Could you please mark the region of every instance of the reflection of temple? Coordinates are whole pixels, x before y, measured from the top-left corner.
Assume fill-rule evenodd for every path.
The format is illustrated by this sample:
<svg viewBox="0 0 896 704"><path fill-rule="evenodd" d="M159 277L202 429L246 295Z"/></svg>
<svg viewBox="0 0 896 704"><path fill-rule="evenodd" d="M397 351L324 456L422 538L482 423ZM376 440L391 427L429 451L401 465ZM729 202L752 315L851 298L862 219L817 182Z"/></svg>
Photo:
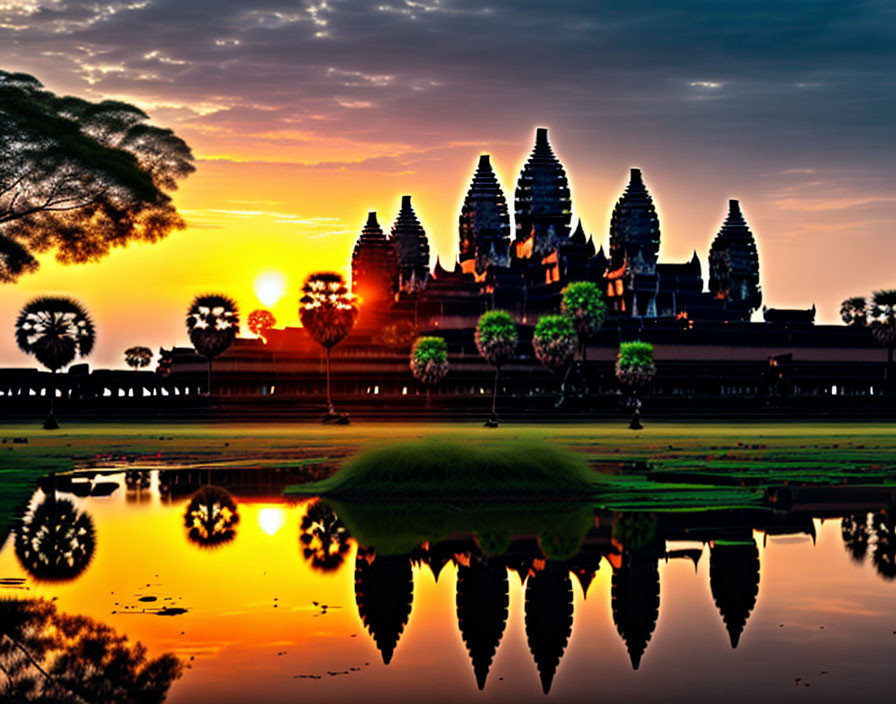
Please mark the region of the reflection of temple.
<svg viewBox="0 0 896 704"><path fill-rule="evenodd" d="M719 609L728 632L732 648L736 648L748 618L755 605L759 587L760 570L759 553L754 540L735 542L716 541L710 548L710 587L716 605Z"/></svg>
<svg viewBox="0 0 896 704"><path fill-rule="evenodd" d="M613 571L611 592L613 621L626 646L633 669L637 670L655 628L659 613L660 599L660 586L656 551L652 549L653 545L631 552L623 550L620 566Z"/></svg>
<svg viewBox="0 0 896 704"><path fill-rule="evenodd" d="M385 664L389 663L410 615L413 597L413 577L410 560L407 556L376 556L374 552L358 549L355 566L355 596L360 618L372 636Z"/></svg>
<svg viewBox="0 0 896 704"><path fill-rule="evenodd" d="M456 595L458 627L471 658L478 688L483 690L493 658L503 635L508 615L509 591L507 569L502 562L473 556L469 566L460 565L458 569Z"/></svg>
<svg viewBox="0 0 896 704"><path fill-rule="evenodd" d="M545 568L530 575L526 583L525 604L525 625L528 644L536 664L544 693L549 693L554 676L571 634L573 621L573 592L568 570L549 562Z"/></svg>

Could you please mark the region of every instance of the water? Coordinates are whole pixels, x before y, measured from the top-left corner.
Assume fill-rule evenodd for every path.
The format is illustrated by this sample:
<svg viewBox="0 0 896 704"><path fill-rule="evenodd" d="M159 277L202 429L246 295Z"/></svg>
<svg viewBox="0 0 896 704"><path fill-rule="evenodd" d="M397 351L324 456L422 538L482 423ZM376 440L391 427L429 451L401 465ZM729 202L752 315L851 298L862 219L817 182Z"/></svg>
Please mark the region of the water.
<svg viewBox="0 0 896 704"><path fill-rule="evenodd" d="M106 475L88 498L57 491L56 517L68 506L87 517L68 536L79 548L53 557L16 551L11 537L0 552L0 598L42 597L53 600L58 613L87 616L146 646L150 659L172 652L183 664L183 674L171 684L167 702L336 701L399 702L502 701L754 702L810 698L814 701L841 701L860 692L867 701L888 701L896 684L896 599L890 514L876 512L865 527L866 508L826 506L803 512L726 511L659 515L588 514L582 545L538 531L472 536L458 532L404 555L384 555L359 546L339 520L317 500L292 505L278 498L280 487L228 479L234 503L195 502L195 516L212 507L210 521L184 516L201 477L153 472ZM503 554L486 559L479 548L498 543ZM564 561L544 559L558 554L552 540L573 556ZM38 490L31 509L47 502Z"/></svg>

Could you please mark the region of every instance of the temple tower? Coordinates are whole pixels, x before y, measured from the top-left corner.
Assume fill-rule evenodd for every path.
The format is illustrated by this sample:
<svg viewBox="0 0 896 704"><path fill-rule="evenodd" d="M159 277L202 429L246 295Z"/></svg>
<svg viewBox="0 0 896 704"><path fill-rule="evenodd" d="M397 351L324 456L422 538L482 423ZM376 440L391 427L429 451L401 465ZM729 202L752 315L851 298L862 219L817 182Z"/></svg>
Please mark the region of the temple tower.
<svg viewBox="0 0 896 704"><path fill-rule="evenodd" d="M572 585L568 570L561 566L549 563L546 568L529 576L526 582L524 613L525 617L525 628L528 644L536 664L544 694L549 692L557 669L565 650L572 631L574 606Z"/></svg>
<svg viewBox="0 0 896 704"><path fill-rule="evenodd" d="M361 299L362 303L388 303L392 301L397 290L398 278L398 260L395 245L383 232L377 221L376 212L370 212L366 223L355 245L352 257L352 292Z"/></svg>
<svg viewBox="0 0 896 704"><path fill-rule="evenodd" d="M411 195L404 195L402 199L401 208L391 230L391 240L395 245L397 252L399 272L399 287L401 291L412 292L422 287L425 283L428 276L430 251L426 234L411 205Z"/></svg>
<svg viewBox="0 0 896 704"><path fill-rule="evenodd" d="M724 621L732 648L736 648L750 614L755 606L758 594L760 578L760 564L758 548L752 538L750 540L732 544L712 544L710 555L710 581L711 593Z"/></svg>
<svg viewBox="0 0 896 704"><path fill-rule="evenodd" d="M509 263L510 230L508 209L505 197L492 168L489 155L481 155L474 177L463 204L459 220L459 260L462 265L471 260L475 262L475 271L481 274L490 266L508 267Z"/></svg>
<svg viewBox="0 0 896 704"><path fill-rule="evenodd" d="M411 613L413 597L413 573L409 558L398 556L376 556L374 552L359 547L356 557L355 572L355 597L359 615L381 654L384 664L389 664Z"/></svg>
<svg viewBox="0 0 896 704"><path fill-rule="evenodd" d="M660 224L652 199L643 182L640 169L632 168L630 174L630 182L614 208L610 225L610 256L612 269L618 269L627 262L629 267L635 275L654 275L660 242Z"/></svg>
<svg viewBox="0 0 896 704"><path fill-rule="evenodd" d="M471 659L478 688L484 689L490 667L503 635L508 617L509 595L509 585L506 568L501 560L482 558L474 556L469 566L459 565L457 574L456 601L458 627Z"/></svg>
<svg viewBox="0 0 896 704"><path fill-rule="evenodd" d="M548 140L548 129L537 128L534 148L519 177L515 193L515 213L516 241L523 241L533 236L532 255L543 255L555 251L560 244L568 239L570 231L571 213L571 201L567 178L564 168L554 154Z"/></svg>
<svg viewBox="0 0 896 704"><path fill-rule="evenodd" d="M742 214L738 200L730 200L727 218L711 245L709 260L710 266L709 289L718 298L736 307L742 306L744 319L749 319L753 311L761 305L762 299L759 276L759 258L754 238Z"/></svg>

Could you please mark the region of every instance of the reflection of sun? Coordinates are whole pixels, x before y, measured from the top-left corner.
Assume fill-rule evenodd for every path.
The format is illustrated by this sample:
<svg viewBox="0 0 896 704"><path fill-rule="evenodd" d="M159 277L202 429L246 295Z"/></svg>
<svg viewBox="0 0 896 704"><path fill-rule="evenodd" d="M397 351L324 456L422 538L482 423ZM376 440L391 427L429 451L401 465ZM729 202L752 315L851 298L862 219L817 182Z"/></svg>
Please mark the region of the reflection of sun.
<svg viewBox="0 0 896 704"><path fill-rule="evenodd" d="M285 515L282 508L265 508L260 510L258 516L258 521L262 531L269 535L273 535L281 529L285 523Z"/></svg>
<svg viewBox="0 0 896 704"><path fill-rule="evenodd" d="M261 274L255 281L254 287L257 298L266 306L270 306L277 302L285 293L286 283L285 278L282 273L274 271Z"/></svg>

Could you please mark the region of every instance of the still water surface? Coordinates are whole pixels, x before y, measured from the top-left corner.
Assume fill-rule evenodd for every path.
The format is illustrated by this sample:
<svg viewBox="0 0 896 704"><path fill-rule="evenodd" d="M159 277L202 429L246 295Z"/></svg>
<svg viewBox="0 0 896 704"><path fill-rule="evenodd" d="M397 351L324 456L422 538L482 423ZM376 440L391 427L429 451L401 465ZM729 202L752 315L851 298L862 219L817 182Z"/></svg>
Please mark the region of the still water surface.
<svg viewBox="0 0 896 704"><path fill-rule="evenodd" d="M73 505L92 525L92 535L78 539L83 547L51 565L16 548L12 536L0 552L0 598L53 598L59 613L85 615L146 646L150 658L172 652L185 666L167 695L170 702L309 702L594 701L669 702L840 701L860 694L865 701L890 701L896 681L896 581L892 581L893 522L887 513L829 509L773 516L759 511L624 517L598 511L577 555L563 561L546 559L536 535L516 535L496 556L486 557L472 536L458 534L405 555L385 555L355 542L335 516L316 500L291 505L263 487L233 487L210 522L188 515L193 488L173 492L156 470L142 475L113 474L102 478L101 495L81 498L59 491L56 504ZM32 512L48 499L40 490L32 500Z"/></svg>

